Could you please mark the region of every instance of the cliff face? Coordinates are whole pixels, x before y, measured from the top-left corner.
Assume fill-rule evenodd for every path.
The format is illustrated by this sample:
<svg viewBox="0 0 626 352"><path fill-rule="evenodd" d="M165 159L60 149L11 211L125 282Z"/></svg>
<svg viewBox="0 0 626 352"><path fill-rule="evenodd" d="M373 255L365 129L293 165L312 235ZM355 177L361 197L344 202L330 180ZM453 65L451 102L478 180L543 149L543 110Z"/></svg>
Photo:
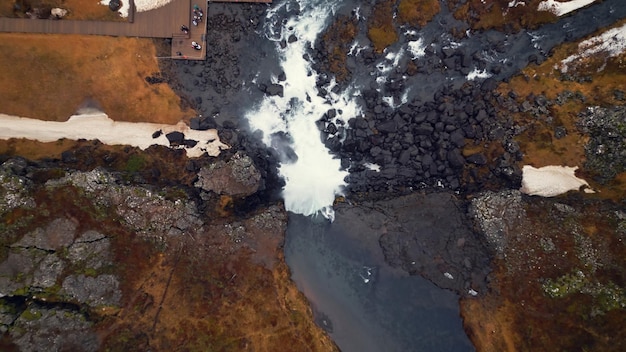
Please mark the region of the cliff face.
<svg viewBox="0 0 626 352"><path fill-rule="evenodd" d="M128 174L97 168L86 171L35 164L16 157L0 164L1 222L0 285L0 323L3 350L175 350L240 350L275 351L278 345L299 350L335 350L335 346L312 321L311 313L303 297L290 280L281 250L287 218L281 205L266 205L236 217L223 206L223 198L234 195L191 197L179 188L167 187L156 188L143 184L129 182ZM255 166L246 164L251 175ZM227 166L241 163L226 161Z"/></svg>

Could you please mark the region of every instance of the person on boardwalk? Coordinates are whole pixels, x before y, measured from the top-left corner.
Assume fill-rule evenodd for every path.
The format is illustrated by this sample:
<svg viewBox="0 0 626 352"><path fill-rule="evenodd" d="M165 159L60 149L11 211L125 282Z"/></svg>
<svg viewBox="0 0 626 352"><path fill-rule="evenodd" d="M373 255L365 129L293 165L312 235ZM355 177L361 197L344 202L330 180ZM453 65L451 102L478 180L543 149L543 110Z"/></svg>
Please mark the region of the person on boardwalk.
<svg viewBox="0 0 626 352"><path fill-rule="evenodd" d="M196 50L201 50L202 48L197 42L193 41L192 40L191 46Z"/></svg>
<svg viewBox="0 0 626 352"><path fill-rule="evenodd" d="M181 27L181 31L186 34L188 34L189 30L189 29L186 25L182 25Z"/></svg>

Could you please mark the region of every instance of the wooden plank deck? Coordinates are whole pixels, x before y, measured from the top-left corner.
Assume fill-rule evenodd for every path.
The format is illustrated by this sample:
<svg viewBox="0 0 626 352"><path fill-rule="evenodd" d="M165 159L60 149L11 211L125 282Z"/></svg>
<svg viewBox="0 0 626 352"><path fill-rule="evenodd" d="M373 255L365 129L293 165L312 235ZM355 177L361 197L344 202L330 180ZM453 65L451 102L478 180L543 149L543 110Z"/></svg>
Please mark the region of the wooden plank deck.
<svg viewBox="0 0 626 352"><path fill-rule="evenodd" d="M52 20L42 20L0 17L0 32L35 33L98 35L153 38L172 38L172 44L171 57L175 59L184 59L203 60L206 56L206 45L205 41L207 28L205 19L197 26L192 25L193 8L190 0L174 0L160 8L144 12L134 12L134 4L131 0L128 22L102 21ZM219 0L215 2L241 2L270 3L271 0ZM208 11L209 2L203 1L197 1L193 3L201 7L206 18ZM196 41L202 46L202 50L196 50L191 47L191 41ZM181 28L182 24L190 28L189 34L182 33Z"/></svg>

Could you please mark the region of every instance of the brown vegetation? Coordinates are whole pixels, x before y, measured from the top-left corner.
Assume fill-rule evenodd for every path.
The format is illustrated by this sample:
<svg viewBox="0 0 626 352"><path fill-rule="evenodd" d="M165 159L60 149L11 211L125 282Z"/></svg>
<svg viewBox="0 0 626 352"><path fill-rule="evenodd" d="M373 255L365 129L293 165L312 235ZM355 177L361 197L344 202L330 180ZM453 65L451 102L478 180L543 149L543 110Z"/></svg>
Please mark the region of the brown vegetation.
<svg viewBox="0 0 626 352"><path fill-rule="evenodd" d="M322 48L326 53L328 65L324 69L334 74L337 81L342 82L347 80L350 74L349 70L346 66L347 55L357 32L357 23L355 18L351 19L346 16L339 16L335 22L327 29L323 37L322 44Z"/></svg>
<svg viewBox="0 0 626 352"><path fill-rule="evenodd" d="M0 34L0 112L12 115L64 122L88 100L94 101L114 120L137 121L174 124L184 118L195 114L192 110L181 108L181 100L166 83L149 85L144 78L159 74L155 47L150 39L125 38L98 36L7 34Z"/></svg>
<svg viewBox="0 0 626 352"><path fill-rule="evenodd" d="M375 51L381 53L388 46L394 43L399 39L393 22L393 16L395 1L391 0L383 0L376 3L372 11L372 15L369 20L368 25L368 36L373 45Z"/></svg>
<svg viewBox="0 0 626 352"><path fill-rule="evenodd" d="M34 9L38 9L43 13L49 13L50 9L55 8L61 8L69 11L64 18L70 20L91 20L114 21L127 21L127 19L122 17L115 11L111 11L107 5L100 4L99 0L0 0L0 17L28 17L27 12L33 12Z"/></svg>
<svg viewBox="0 0 626 352"><path fill-rule="evenodd" d="M401 23L413 25L425 26L440 10L440 5L438 0L400 0L398 7L398 16Z"/></svg>
<svg viewBox="0 0 626 352"><path fill-rule="evenodd" d="M559 68L561 60L578 51L578 44L570 43L555 49L552 56L539 66L531 65L524 69L521 74L500 85L499 90L501 94L515 93L520 104L534 96L543 95L552 101L565 91L576 93L582 98L570 99L561 105L555 104L549 108L553 121L549 123L533 117L526 113L513 114L516 123L525 127L526 131L517 137L524 154L524 163L537 166L556 165L582 166L585 159L584 147L587 142L587 137L579 132L577 126L578 114L588 106L600 106L623 105L624 102L616 99L615 90L622 90L626 81L626 71L625 54L615 58L606 58L602 55L596 55L579 62L578 66L570 68L567 73L568 80ZM595 184L590 180L592 188L601 190L600 196L617 199L626 195L626 184L620 181L625 179L625 175L619 175L614 181L606 185ZM553 136L554 125L563 126L568 132L565 137L558 139ZM593 79L579 79L585 77ZM597 69L603 67L602 71Z"/></svg>
<svg viewBox="0 0 626 352"><path fill-rule="evenodd" d="M454 13L455 18L468 22L472 28L477 30L486 29L501 29L518 30L522 28L535 28L540 25L545 23L554 22L558 17L548 11L537 11L538 5L542 0L528 0L524 1L524 5L519 4L513 7L509 7L511 0L468 0L467 2L459 0L449 0L448 5Z"/></svg>
<svg viewBox="0 0 626 352"><path fill-rule="evenodd" d="M461 310L468 333L477 350L485 352L544 351L623 351L625 347L625 340L614 338L624 334L626 316L616 303L624 301L623 291L615 290L611 282L621 287L626 254L625 247L621 242L621 235L614 222L603 215L612 211L602 205L582 206L579 201L572 200L567 204L578 203L577 210L565 215L557 210L552 201L525 203L526 213L530 221L531 235L505 234L508 248L505 255L494 260L490 292L481 293L475 298L466 298L461 301ZM560 277L563 289L570 289L571 293L551 298L543 284ZM568 281L568 273L584 272L583 282ZM563 221L554 221L561 216Z"/></svg>

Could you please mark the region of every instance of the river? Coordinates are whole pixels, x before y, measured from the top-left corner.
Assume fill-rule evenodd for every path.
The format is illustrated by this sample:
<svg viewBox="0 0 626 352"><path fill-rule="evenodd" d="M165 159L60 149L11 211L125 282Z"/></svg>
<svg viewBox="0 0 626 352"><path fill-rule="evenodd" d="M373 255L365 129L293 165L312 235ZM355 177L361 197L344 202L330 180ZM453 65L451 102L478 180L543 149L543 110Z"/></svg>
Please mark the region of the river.
<svg viewBox="0 0 626 352"><path fill-rule="evenodd" d="M386 54L373 65L365 65L354 56L348 60L354 79L345 89L335 89L332 80L325 94L320 94L316 85L317 75L307 54L322 31L338 13L365 17L369 10L352 1L313 0L307 1L288 0L274 3L266 18L263 34L274 49L267 59L278 61L279 67L268 72L285 72L284 82L276 76L258 71L256 76L284 86L284 95L265 97L246 114L251 127L262 131L266 145L285 150L280 171L286 182L283 195L287 209L291 212L285 248L285 256L294 280L312 304L318 324L327 330L342 351L474 351L463 329L459 311L457 294L437 287L425 279L407 274L386 264L379 243L380 232L367 226L365 220L334 212L331 207L336 196L342 195L347 172L321 142L316 122L331 109L338 112L332 121L341 124L364 113L361 89L375 89L382 95L386 94L385 84L392 79L401 79L403 88L400 92L392 92L383 99L395 108L415 99L425 102L432 100L435 93L446 87L457 88L469 80L484 80L490 77L498 81L511 77L529 64L532 57L545 58L553 47L566 41L576 40L626 16L626 7L618 0L607 0L560 19L557 23L545 25L536 30L505 34L496 31L470 32L464 39L455 39L448 34L450 27L458 24L445 5L432 22L420 30L402 29L399 41L387 49ZM460 48L466 55L479 53L470 74L455 71L420 73L410 77L394 74L403 71L407 62L422 57L427 49L438 51L446 47ZM361 35L352 46L356 56L360 49L368 45ZM492 46L493 42L502 43L496 51ZM268 61L260 66L273 66Z"/></svg>

